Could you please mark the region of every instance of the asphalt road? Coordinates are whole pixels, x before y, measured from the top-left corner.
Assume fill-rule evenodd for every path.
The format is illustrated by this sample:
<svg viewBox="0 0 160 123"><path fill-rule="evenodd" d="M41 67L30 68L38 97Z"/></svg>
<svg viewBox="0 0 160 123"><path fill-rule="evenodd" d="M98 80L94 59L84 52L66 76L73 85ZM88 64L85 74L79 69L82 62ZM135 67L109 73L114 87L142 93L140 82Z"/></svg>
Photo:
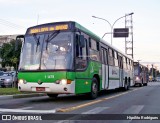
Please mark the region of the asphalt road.
<svg viewBox="0 0 160 123"><path fill-rule="evenodd" d="M87 96L81 95L76 96L74 95L60 96L56 99L52 99L47 96L38 97L24 98L16 99L0 100L0 114L3 115L8 114L6 115L11 115L11 119L16 121L11 121L21 123L21 120L29 120L36 119L41 120L39 119L47 120L44 122L54 122L65 123L89 122L87 123L94 122L111 122L119 123L123 122L130 123L145 122L149 123L155 122L160 123L160 82L149 82L148 86L140 87L133 87L128 91L114 90L108 91L104 91L100 93L98 98L94 100L87 100ZM5 120L0 122L8 122L8 120L4 121ZM3 116L3 120L7 117ZM34 115L36 117L30 117ZM40 122L39 120L34 122ZM18 116L20 116L19 118L18 120ZM26 122L32 122L28 121Z"/></svg>

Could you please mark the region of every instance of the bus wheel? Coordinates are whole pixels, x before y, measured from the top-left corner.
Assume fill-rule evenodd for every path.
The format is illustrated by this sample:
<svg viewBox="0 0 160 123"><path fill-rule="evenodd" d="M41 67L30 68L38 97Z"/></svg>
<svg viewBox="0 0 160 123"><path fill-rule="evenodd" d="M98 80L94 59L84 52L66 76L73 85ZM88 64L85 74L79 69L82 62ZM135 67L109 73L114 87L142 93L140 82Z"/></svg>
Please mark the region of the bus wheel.
<svg viewBox="0 0 160 123"><path fill-rule="evenodd" d="M128 85L129 81L128 83L127 78L125 78L124 91L127 91L129 88L129 83Z"/></svg>
<svg viewBox="0 0 160 123"><path fill-rule="evenodd" d="M91 87L90 98L93 99L97 98L98 94L98 82L96 78L93 78L92 81Z"/></svg>
<svg viewBox="0 0 160 123"><path fill-rule="evenodd" d="M51 98L57 98L58 94L46 94Z"/></svg>
<svg viewBox="0 0 160 123"><path fill-rule="evenodd" d="M139 83L139 87L142 87L142 83Z"/></svg>
<svg viewBox="0 0 160 123"><path fill-rule="evenodd" d="M124 91L127 91L128 89L128 84L126 82L124 86Z"/></svg>
<svg viewBox="0 0 160 123"><path fill-rule="evenodd" d="M142 84L145 86L147 86L147 83Z"/></svg>

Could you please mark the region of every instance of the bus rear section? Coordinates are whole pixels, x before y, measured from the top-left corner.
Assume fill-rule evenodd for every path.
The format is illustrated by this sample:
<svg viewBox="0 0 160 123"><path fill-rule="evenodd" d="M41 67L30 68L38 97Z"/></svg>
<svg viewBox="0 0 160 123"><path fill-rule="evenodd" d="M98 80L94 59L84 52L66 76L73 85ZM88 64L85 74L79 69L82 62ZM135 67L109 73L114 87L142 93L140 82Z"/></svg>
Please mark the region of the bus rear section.
<svg viewBox="0 0 160 123"><path fill-rule="evenodd" d="M134 86L140 86L140 87L144 85L145 86L147 86L148 82L148 68L147 67L143 65L138 62L134 62Z"/></svg>

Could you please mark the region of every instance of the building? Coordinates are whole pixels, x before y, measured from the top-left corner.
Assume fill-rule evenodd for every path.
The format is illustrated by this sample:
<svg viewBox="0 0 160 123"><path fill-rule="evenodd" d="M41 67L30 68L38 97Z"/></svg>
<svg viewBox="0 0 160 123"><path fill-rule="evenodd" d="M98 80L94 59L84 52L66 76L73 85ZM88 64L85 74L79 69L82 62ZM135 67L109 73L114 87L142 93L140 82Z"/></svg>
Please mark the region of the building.
<svg viewBox="0 0 160 123"><path fill-rule="evenodd" d="M16 39L16 36L18 35L0 35L0 47L4 44L2 43L7 43L11 41L12 39Z"/></svg>

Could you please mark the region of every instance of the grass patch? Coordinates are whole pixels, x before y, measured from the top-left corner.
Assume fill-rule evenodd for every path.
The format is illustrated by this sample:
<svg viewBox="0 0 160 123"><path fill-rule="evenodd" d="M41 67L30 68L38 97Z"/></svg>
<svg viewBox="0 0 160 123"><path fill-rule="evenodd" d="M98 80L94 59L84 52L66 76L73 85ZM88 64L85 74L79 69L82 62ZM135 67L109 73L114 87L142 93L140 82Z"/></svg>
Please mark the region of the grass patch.
<svg viewBox="0 0 160 123"><path fill-rule="evenodd" d="M25 94L30 92L19 92L17 88L0 88L0 95L8 95L21 94Z"/></svg>

